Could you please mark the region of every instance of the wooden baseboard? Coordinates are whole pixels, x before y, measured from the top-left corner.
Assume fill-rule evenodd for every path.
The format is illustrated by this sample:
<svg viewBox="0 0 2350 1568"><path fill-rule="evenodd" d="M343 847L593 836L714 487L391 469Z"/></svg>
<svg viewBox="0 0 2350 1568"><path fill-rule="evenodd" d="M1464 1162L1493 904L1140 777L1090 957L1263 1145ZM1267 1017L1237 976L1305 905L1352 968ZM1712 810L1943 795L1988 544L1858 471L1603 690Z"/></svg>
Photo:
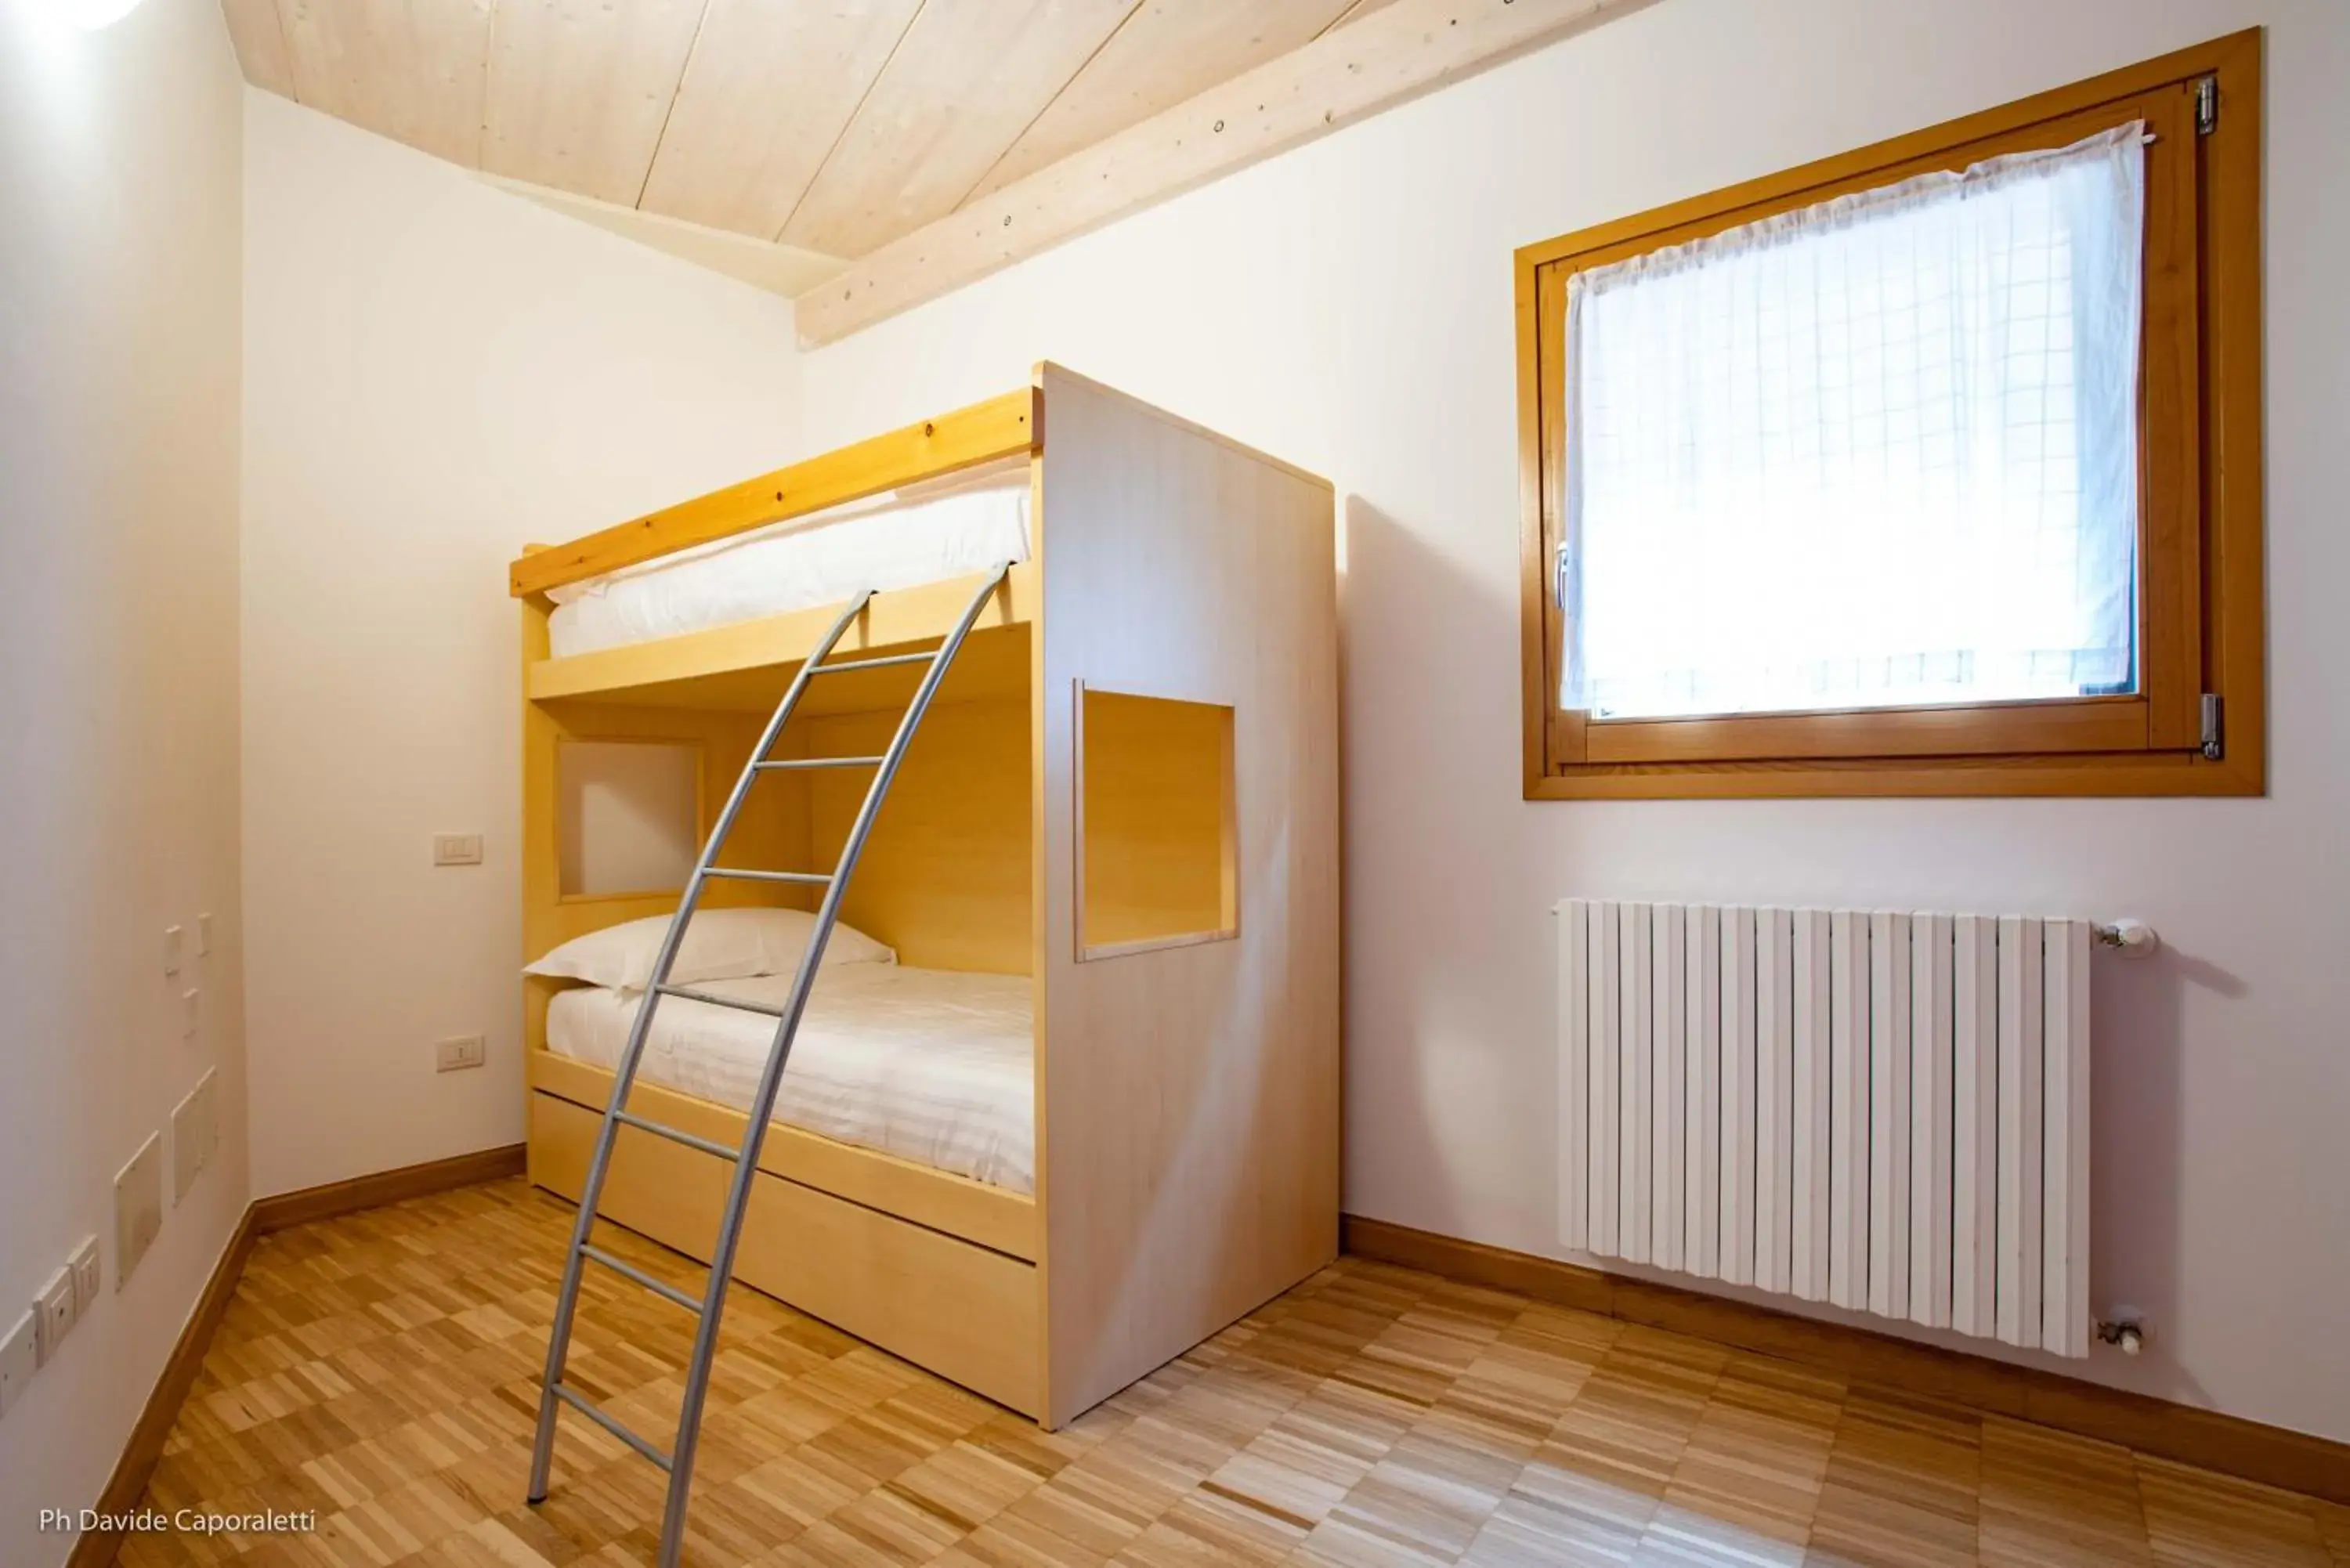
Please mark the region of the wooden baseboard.
<svg viewBox="0 0 2350 1568"><path fill-rule="evenodd" d="M1348 1214L1343 1218L1343 1247L1347 1252L1818 1367L1856 1381L1952 1401L2235 1477L2350 1504L2350 1445L1991 1359L1716 1296Z"/></svg>
<svg viewBox="0 0 2350 1568"><path fill-rule="evenodd" d="M516 1144L274 1196L248 1205L205 1286L95 1506L99 1515L118 1518L132 1511L144 1490L259 1237L296 1225L523 1173L525 1146ZM123 1540L119 1531L92 1531L79 1536L68 1558L68 1568L106 1568L114 1563Z"/></svg>
<svg viewBox="0 0 2350 1568"><path fill-rule="evenodd" d="M95 1505L101 1517L119 1518L131 1511L143 1492L230 1302L257 1237L253 1208L249 1205L232 1234L138 1419L125 1449ZM123 1541L120 1530L95 1530L79 1535L68 1558L68 1568L105 1568L113 1563Z"/></svg>
<svg viewBox="0 0 2350 1568"><path fill-rule="evenodd" d="M258 1199L252 1206L252 1224L256 1235L456 1189L524 1174L526 1145L518 1143L308 1188Z"/></svg>

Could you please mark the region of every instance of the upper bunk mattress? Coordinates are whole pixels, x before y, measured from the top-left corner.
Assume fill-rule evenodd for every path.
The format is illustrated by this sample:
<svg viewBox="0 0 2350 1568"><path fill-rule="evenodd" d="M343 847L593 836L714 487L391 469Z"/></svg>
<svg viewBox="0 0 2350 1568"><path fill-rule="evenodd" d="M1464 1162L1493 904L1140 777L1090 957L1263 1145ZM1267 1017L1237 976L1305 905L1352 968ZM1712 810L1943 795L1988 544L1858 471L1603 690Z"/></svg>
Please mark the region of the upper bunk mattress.
<svg viewBox="0 0 2350 1568"><path fill-rule="evenodd" d="M864 590L886 591L987 571L1002 562L1028 559L1029 483L1026 463L989 468L852 503L549 592L556 605L548 622L551 656L562 658L845 600Z"/></svg>
<svg viewBox="0 0 2350 1568"><path fill-rule="evenodd" d="M1034 1191L1034 1083L1031 982L1024 977L939 971L883 963L841 963L821 969L782 1079L775 1121L1030 1196ZM640 1079L742 1110L748 1108L771 1045L775 1021L762 1015L670 996L657 1010L639 1071ZM580 986L553 996L546 1022L548 1049L602 1068L615 1068L643 993ZM794 977L779 974L698 983L708 993L780 1005L786 1001Z"/></svg>

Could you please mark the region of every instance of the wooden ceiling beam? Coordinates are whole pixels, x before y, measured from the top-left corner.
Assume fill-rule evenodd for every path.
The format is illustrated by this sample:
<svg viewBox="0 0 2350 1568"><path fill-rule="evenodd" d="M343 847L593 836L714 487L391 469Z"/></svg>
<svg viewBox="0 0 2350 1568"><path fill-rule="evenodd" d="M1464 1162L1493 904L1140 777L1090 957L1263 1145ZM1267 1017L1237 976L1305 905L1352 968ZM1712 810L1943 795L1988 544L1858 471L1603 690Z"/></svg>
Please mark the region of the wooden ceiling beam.
<svg viewBox="0 0 2350 1568"><path fill-rule="evenodd" d="M1128 214L1635 7L1646 0L1395 0L1298 47L877 248L835 279L798 297L796 328L803 348L828 343Z"/></svg>

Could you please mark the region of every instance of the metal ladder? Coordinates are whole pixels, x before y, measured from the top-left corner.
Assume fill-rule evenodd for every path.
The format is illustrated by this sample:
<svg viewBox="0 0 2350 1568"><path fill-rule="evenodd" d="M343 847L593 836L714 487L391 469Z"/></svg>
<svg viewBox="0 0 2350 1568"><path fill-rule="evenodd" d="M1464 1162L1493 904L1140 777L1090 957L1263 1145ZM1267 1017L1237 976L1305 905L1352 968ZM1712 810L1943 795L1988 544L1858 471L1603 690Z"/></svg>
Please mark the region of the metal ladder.
<svg viewBox="0 0 2350 1568"><path fill-rule="evenodd" d="M559 1403L572 1407L670 1475L659 1556L660 1568L676 1568L681 1551L694 1458L725 1294L761 1148L794 1038L851 876L889 787L935 693L985 605L1005 579L1010 563L998 564L936 651L828 661L837 645L873 597L869 588L851 602L795 673L729 796L683 892L615 1072L613 1088L588 1165L551 1329L526 1498L535 1505L546 1497ZM666 1453L563 1381L584 1266L590 1260L698 1316L673 1451ZM618 1129L623 1124L734 1163L734 1169L701 1300L643 1272L592 1243L593 1227ZM625 1108L656 1007L663 997L676 997L768 1015L777 1020L770 1052L748 1111L746 1138L740 1150L632 1114ZM711 877L822 886L826 890L786 1001L780 1006L718 996L669 983L669 975L704 888ZM727 867L715 864L751 789L762 772L826 767L870 767L876 771L832 874ZM847 671L921 663L929 667L883 755L771 760L769 754L813 679Z"/></svg>

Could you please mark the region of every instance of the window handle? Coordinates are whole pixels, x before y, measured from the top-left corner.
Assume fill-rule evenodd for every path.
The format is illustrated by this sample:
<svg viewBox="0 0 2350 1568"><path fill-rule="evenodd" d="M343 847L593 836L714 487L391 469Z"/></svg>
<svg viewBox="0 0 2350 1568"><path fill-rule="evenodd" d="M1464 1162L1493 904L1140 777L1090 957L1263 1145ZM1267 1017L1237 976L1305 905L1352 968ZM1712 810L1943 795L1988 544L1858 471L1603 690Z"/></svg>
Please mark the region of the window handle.
<svg viewBox="0 0 2350 1568"><path fill-rule="evenodd" d="M1568 573L1570 555L1568 545L1562 543L1555 547L1553 582L1555 601L1559 608L1563 610L1567 607Z"/></svg>

